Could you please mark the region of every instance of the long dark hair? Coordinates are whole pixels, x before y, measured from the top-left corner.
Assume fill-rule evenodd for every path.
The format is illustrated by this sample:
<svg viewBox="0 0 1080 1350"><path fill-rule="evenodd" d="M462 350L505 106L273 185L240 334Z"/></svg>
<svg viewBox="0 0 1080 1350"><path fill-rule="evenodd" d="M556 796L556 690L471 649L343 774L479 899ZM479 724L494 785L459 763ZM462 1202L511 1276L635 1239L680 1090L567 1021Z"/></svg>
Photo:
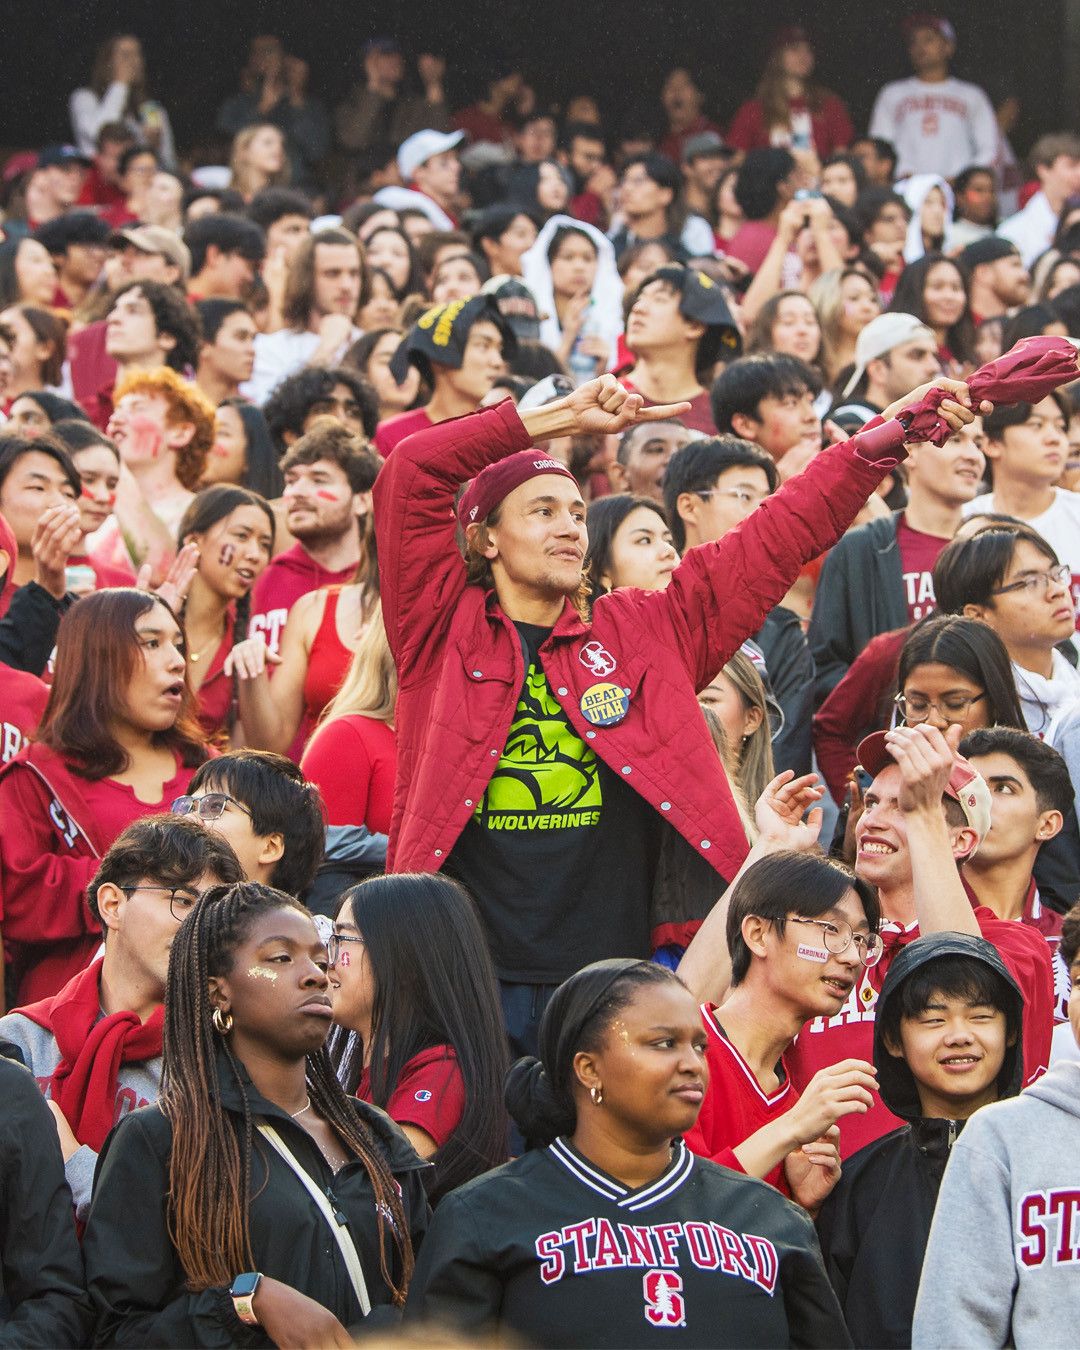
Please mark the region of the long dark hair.
<svg viewBox="0 0 1080 1350"><path fill-rule="evenodd" d="M575 973L556 990L543 1014L539 1032L539 1058L526 1057L515 1062L507 1076L505 1090L506 1105L530 1147L544 1147L563 1135L572 1135L578 1122L573 1087L573 1059L578 1052L598 1049L615 1015L632 1002L637 990L646 985L671 984L686 989L672 970L648 961L618 958L595 962Z"/></svg>
<svg viewBox="0 0 1080 1350"><path fill-rule="evenodd" d="M242 486L268 500L279 497L282 493L284 482L279 465L277 452L262 410L240 397L232 397L224 400L220 406L233 408L240 418L244 431L246 443L246 466L244 472Z"/></svg>
<svg viewBox="0 0 1080 1350"><path fill-rule="evenodd" d="M507 1156L507 1122L500 1100L508 1056L495 979L484 933L471 898L456 882L437 874L377 876L345 891L340 904L348 902L364 943L374 983L369 1062L372 1101L385 1109L409 1060L427 1048L452 1045L464 1084L465 1103L461 1121L434 1157L434 1184L427 1188L433 1204L447 1192L504 1161ZM366 1051L358 1036L336 1027L329 1048L347 1090L355 1092Z"/></svg>
<svg viewBox="0 0 1080 1350"><path fill-rule="evenodd" d="M86 595L66 613L59 628L53 683L36 739L63 757L71 771L94 782L124 770L130 761L127 751L115 740L110 721L124 705L128 687L143 655L135 629L136 622L158 604L176 618L169 606L155 595L132 588L111 588ZM180 711L172 727L153 734L153 744L174 750L186 767L195 767L208 757L204 739L193 713L194 698L185 673Z"/></svg>
<svg viewBox="0 0 1080 1350"><path fill-rule="evenodd" d="M963 362L974 360L974 344L975 332L970 310L970 288L963 272L955 260L940 253L931 253L906 265L901 274L888 310L913 315L933 330L927 314L924 294L929 274L934 267L943 264L953 267L960 279L967 299L960 319L947 330L945 339L947 347L954 357Z"/></svg>
<svg viewBox="0 0 1080 1350"><path fill-rule="evenodd" d="M248 1222L251 1187L253 1121L245 1074L227 1042L213 1028L208 979L229 974L235 952L260 915L289 908L308 916L306 908L288 894L251 882L211 888L202 894L176 934L170 954L165 1009L161 1109L173 1127L167 1209L169 1233L192 1291L230 1284L237 1271L254 1269ZM307 1056L306 1075L311 1103L366 1170L374 1192L381 1272L396 1305L402 1306L413 1266L413 1254L400 1194L383 1155L336 1078L325 1048ZM217 1061L221 1050L243 1103L243 1130L235 1128L220 1104ZM400 1284L391 1277L387 1238L388 1227L401 1269Z"/></svg>
<svg viewBox="0 0 1080 1350"><path fill-rule="evenodd" d="M1008 654L999 636L985 623L956 614L930 616L914 627L905 641L900 655L897 678L900 693L915 667L932 663L951 667L984 690L988 724L1026 729Z"/></svg>
<svg viewBox="0 0 1080 1350"><path fill-rule="evenodd" d="M32 330L37 341L49 344L49 354L39 363L39 380L42 385L57 386L62 380L66 341L69 324L58 312L28 303L20 303L14 307ZM78 416L84 416L80 409Z"/></svg>
<svg viewBox="0 0 1080 1350"><path fill-rule="evenodd" d="M600 579L603 573L609 569L614 539L620 527L632 511L640 507L654 511L666 528L668 524L667 515L662 505L651 498L629 494L612 494L598 498L588 509L588 548L584 563L584 573L594 597L607 591Z"/></svg>

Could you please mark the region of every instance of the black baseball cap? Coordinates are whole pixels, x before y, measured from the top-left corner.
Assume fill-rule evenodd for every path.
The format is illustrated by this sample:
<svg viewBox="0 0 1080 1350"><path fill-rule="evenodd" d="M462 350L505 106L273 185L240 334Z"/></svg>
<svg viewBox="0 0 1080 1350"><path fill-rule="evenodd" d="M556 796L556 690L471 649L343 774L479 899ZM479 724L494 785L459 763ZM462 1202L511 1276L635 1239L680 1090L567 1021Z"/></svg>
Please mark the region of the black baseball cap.
<svg viewBox="0 0 1080 1350"><path fill-rule="evenodd" d="M680 293L679 313L684 317L705 325L709 331L703 341L709 340L716 346L717 360L722 349L730 360L742 352L742 338L728 304L722 287L704 272L696 268L679 265L665 265L644 279L638 289L637 294L650 283L662 280Z"/></svg>
<svg viewBox="0 0 1080 1350"><path fill-rule="evenodd" d="M436 364L456 369L461 367L469 333L476 322L484 319L494 324L502 335L504 357L509 361L517 352L517 339L510 323L502 314L493 296L481 293L464 300L457 300L426 310L402 340L390 361L390 371L399 385L404 382L410 365L415 366L426 379L431 379L431 365Z"/></svg>
<svg viewBox="0 0 1080 1350"><path fill-rule="evenodd" d="M76 146L69 144L53 144L43 148L38 155L37 165L39 169L49 167L71 167L75 166L88 167L92 164L92 159L81 152Z"/></svg>

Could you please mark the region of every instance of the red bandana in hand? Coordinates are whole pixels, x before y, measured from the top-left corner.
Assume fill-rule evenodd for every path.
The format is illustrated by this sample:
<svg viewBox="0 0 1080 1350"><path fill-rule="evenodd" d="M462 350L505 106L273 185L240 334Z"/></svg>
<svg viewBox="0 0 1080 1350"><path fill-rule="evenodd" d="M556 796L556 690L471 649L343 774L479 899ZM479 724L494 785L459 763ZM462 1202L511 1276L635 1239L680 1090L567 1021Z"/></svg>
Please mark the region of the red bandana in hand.
<svg viewBox="0 0 1080 1350"><path fill-rule="evenodd" d="M973 407L977 408L984 399L997 406L1039 402L1060 385L1080 378L1077 349L1067 338L1047 336L1035 336L1021 340L1008 352L977 370L967 381ZM938 446L943 445L953 433L939 411L942 400L950 397L948 391L935 387L917 404L903 411L899 419L905 429L905 441L910 443L929 442Z"/></svg>
<svg viewBox="0 0 1080 1350"><path fill-rule="evenodd" d="M119 1069L122 1062L148 1060L162 1054L163 1008L159 1007L144 1024L132 1011L102 1016L99 987L102 959L98 959L71 979L57 995L17 1010L25 1017L53 1033L61 1058L50 1085L50 1095L64 1114L77 1141L99 1152L114 1122Z"/></svg>

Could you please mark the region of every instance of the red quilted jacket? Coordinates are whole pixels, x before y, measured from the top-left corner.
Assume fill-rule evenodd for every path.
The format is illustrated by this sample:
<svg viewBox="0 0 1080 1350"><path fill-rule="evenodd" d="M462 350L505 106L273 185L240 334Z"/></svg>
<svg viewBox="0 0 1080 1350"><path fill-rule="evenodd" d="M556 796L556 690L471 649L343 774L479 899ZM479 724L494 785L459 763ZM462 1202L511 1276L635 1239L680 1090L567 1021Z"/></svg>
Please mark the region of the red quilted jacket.
<svg viewBox="0 0 1080 1350"><path fill-rule="evenodd" d="M569 602L539 654L551 689L577 733L725 879L735 875L747 847L728 783L695 698L788 590L803 565L837 541L880 480L903 458L902 429L894 420L824 452L720 541L690 550L664 592L618 591L597 600L591 624L583 623ZM381 471L373 489L385 626L399 672L397 776L387 866L392 871L436 871L443 865L475 809L503 750L525 674L520 639L492 593L469 583L455 533L455 490L486 466L531 444L510 401L440 424L404 439ZM629 711L621 723L593 728L579 710L583 693L600 680L614 681L629 693ZM653 929L654 942L687 941L704 915Z"/></svg>

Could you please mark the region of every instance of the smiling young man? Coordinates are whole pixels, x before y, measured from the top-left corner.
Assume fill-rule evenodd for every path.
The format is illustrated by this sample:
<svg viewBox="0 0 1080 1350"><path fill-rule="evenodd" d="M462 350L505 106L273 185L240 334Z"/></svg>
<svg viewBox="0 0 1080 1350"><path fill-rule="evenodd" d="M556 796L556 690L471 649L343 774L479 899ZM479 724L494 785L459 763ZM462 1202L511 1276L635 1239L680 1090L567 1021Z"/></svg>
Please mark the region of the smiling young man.
<svg viewBox="0 0 1080 1350"><path fill-rule="evenodd" d="M837 1013L855 985L861 966L873 964L881 955L877 901L872 889L840 865L792 851L762 858L741 873L726 915L726 944L731 956L731 988L719 1007L706 1001L700 1007L708 1038L709 1082L701 1112L685 1139L691 1150L726 1166L762 1178L814 1212L840 1176L833 1127L842 1116L868 1108L877 1085L872 1064L848 1059L820 1071L800 1095L793 1086L784 1057L808 1020ZM690 945L686 969L692 975L696 958Z"/></svg>
<svg viewBox="0 0 1080 1350"><path fill-rule="evenodd" d="M1015 516L1044 538L1071 573L1073 600L1080 603L1080 495L1054 485L1061 476L1069 453L1068 429L1072 411L1067 396L1059 392L1048 396L1036 405L1022 403L998 409L984 420L985 453L992 476L992 492L974 498L963 507L963 515L991 512Z"/></svg>
<svg viewBox="0 0 1080 1350"><path fill-rule="evenodd" d="M51 1105L78 1218L86 1219L97 1155L110 1129L122 1116L157 1099L160 1083L164 993L169 951L180 922L199 894L213 885L244 880L240 865L229 844L189 822L165 815L146 818L128 827L109 848L87 890L89 908L102 925L105 951L53 997L19 1008L0 1019L0 1039L14 1045Z"/></svg>
<svg viewBox="0 0 1080 1350"><path fill-rule="evenodd" d="M381 423L374 437L375 448L387 458L401 440L412 433L476 410L517 351L517 340L509 321L502 315L493 296L483 294L456 300L426 311L403 338L390 363L390 371L399 385L404 383L410 366L416 368L433 392L425 406L398 414Z"/></svg>
<svg viewBox="0 0 1080 1350"><path fill-rule="evenodd" d="M283 492L287 526L297 543L272 559L254 587L250 635L263 634L271 651L276 652L291 608L302 595L324 586L343 585L365 578L359 574L364 559L372 490L380 463L362 439L328 417L322 417L292 446L281 463L285 484Z"/></svg>
<svg viewBox="0 0 1080 1350"><path fill-rule="evenodd" d="M903 454L903 427L894 420L819 455L805 476L792 481L721 542L690 551L664 591L623 590L598 598L586 623L582 566L587 544L584 502L570 471L529 445L560 435L617 434L637 420L669 420L686 412L684 404L649 408L608 374L551 403L519 415L510 400L406 438L382 468L374 493L383 611L399 674L397 786L388 855L389 870L449 870L475 895L493 949L511 1041L521 1054L535 1047L537 1022L554 986L587 961L618 955L642 957L666 941L685 944L703 916L668 913L651 906L660 822L670 825L674 850L692 850L717 872L717 889L738 870L746 849L736 807L695 697L789 588L803 563L833 541ZM472 479L455 511L466 538L466 559L458 549L454 505L458 489ZM973 414L948 399L944 405L957 426Z"/></svg>
<svg viewBox="0 0 1080 1350"><path fill-rule="evenodd" d="M871 521L849 532L830 552L822 567L807 637L816 667L815 695L819 705L841 679L857 655L874 636L910 625L929 614L935 607L933 566L961 524L962 513L978 492L984 468L984 437L978 420L940 448L927 443L911 446L904 473L909 498L904 509Z"/></svg>

